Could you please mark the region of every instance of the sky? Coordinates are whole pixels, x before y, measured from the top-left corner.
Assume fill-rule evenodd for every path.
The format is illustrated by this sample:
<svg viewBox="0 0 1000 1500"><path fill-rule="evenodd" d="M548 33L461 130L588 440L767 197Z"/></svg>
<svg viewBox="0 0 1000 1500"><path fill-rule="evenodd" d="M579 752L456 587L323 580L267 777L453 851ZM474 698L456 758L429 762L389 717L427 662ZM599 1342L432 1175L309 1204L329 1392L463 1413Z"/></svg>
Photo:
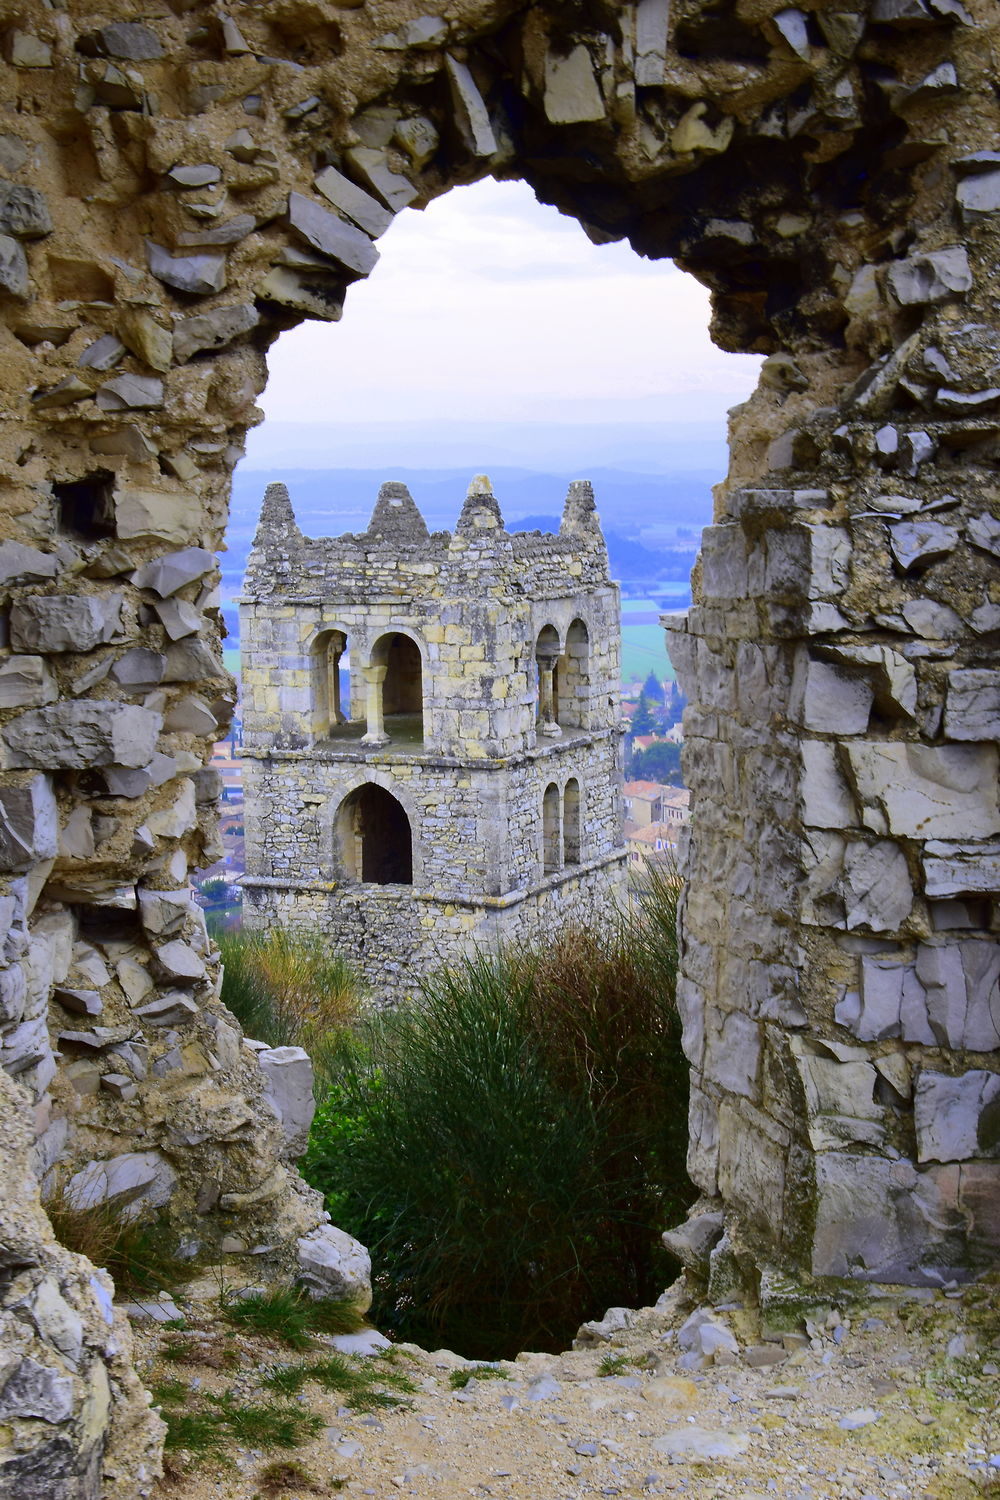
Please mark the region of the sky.
<svg viewBox="0 0 1000 1500"><path fill-rule="evenodd" d="M645 262L625 243L594 247L575 221L538 202L525 184L488 181L447 193L422 212L404 210L378 244L382 258L369 279L351 286L340 324L306 323L282 336L269 354L270 380L261 401L268 420L251 437L247 466L264 467L275 461L363 467L369 450L375 462L462 463L467 445L491 460L531 467L555 462L571 449L592 464L631 457L633 466L670 466L707 443L721 453L727 408L746 398L756 382L760 358L725 354L708 337L709 299L706 289L668 262Z"/></svg>

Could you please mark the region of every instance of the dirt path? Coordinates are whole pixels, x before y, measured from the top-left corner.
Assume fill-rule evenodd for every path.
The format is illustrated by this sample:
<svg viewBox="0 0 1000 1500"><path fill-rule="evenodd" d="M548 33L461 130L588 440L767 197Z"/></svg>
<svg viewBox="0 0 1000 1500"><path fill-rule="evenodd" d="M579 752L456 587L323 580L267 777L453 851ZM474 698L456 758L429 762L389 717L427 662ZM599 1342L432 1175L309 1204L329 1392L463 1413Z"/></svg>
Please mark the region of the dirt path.
<svg viewBox="0 0 1000 1500"><path fill-rule="evenodd" d="M400 1409L357 1412L310 1383L291 1401L323 1418L323 1430L292 1456L306 1477L290 1476L285 1497L340 1491L353 1496L496 1497L500 1500L579 1500L586 1496L686 1494L807 1500L1000 1495L1000 1318L996 1285L914 1300L879 1302L841 1321L837 1314L782 1343L764 1343L753 1316L738 1308L714 1311L701 1330L689 1321L692 1308L678 1286L657 1307L628 1315L628 1326L588 1348L558 1355L524 1354L501 1367L504 1378L471 1378L464 1389L453 1389L453 1371L468 1371L470 1363L448 1352L428 1353L403 1344L378 1367L408 1374L416 1389ZM306 1359L236 1333L195 1312L184 1335L137 1327L147 1378L183 1382L194 1409L207 1393L230 1390L238 1404L259 1400L269 1370ZM179 1460L186 1473L156 1487L157 1500L247 1500L263 1492L266 1467L282 1456L231 1443L228 1466L209 1456ZM189 1358L164 1362L163 1350L183 1337ZM220 1350L235 1363L220 1369Z"/></svg>

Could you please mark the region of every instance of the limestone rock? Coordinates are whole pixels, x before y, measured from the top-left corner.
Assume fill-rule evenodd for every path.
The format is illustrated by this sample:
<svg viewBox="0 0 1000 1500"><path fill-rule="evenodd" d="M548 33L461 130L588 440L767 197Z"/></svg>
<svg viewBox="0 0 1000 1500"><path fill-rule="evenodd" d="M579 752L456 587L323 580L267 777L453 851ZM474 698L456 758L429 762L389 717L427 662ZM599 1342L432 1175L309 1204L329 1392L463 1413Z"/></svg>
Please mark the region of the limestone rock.
<svg viewBox="0 0 1000 1500"><path fill-rule="evenodd" d="M418 189L403 175L395 171L390 165L386 152L377 148L363 146L351 148L346 154L346 159L382 202L395 213L414 201L418 196Z"/></svg>
<svg viewBox="0 0 1000 1500"><path fill-rule="evenodd" d="M226 285L226 257L224 253L206 251L202 253L174 256L155 242L146 240L146 248L149 267L151 274L168 286L185 293L206 295L222 291Z"/></svg>
<svg viewBox="0 0 1000 1500"><path fill-rule="evenodd" d="M714 1431L695 1426L685 1426L653 1440L651 1446L674 1462L699 1462L737 1458L746 1452L750 1445L749 1435L736 1430Z"/></svg>
<svg viewBox="0 0 1000 1500"><path fill-rule="evenodd" d="M579 44L566 56L551 52L546 56L544 103L545 113L551 123L561 125L582 123L602 119L605 113L605 104L596 78L588 49Z"/></svg>
<svg viewBox="0 0 1000 1500"><path fill-rule="evenodd" d="M257 326L260 320L257 309L249 304L237 304L184 319L174 327L173 348L176 359L182 362L203 351L225 347Z"/></svg>
<svg viewBox="0 0 1000 1500"><path fill-rule="evenodd" d="M95 397L98 406L105 411L114 412L132 409L138 410L156 408L162 406L164 398L163 382L157 378L124 373L101 386Z"/></svg>
<svg viewBox="0 0 1000 1500"><path fill-rule="evenodd" d="M922 1070L917 1078L914 1094L914 1120L919 1161L960 1161L978 1157L1000 1158L1000 1075L975 1068L956 1077L930 1070Z"/></svg>
<svg viewBox="0 0 1000 1500"><path fill-rule="evenodd" d="M945 714L945 731L948 738L953 740L994 741L1000 739L1000 672L990 669L956 669L949 674Z"/></svg>
<svg viewBox="0 0 1000 1500"><path fill-rule="evenodd" d="M294 1160L305 1152L315 1108L313 1093L313 1068L307 1052L300 1047L282 1046L258 1051L257 1060L265 1077L264 1096L281 1124L285 1145L283 1156Z"/></svg>
<svg viewBox="0 0 1000 1500"><path fill-rule="evenodd" d="M60 570L56 557L15 541L8 540L0 543L0 587L16 582L39 582L55 577Z"/></svg>
<svg viewBox="0 0 1000 1500"><path fill-rule="evenodd" d="M6 728L7 764L13 767L84 769L94 766L143 767L152 759L162 721L160 715L140 707L111 701L71 700L28 712L13 720Z"/></svg>
<svg viewBox="0 0 1000 1500"><path fill-rule="evenodd" d="M73 1407L71 1378L26 1357L19 1363L0 1388L0 1420L21 1420L35 1418L51 1423L61 1422L70 1416Z"/></svg>
<svg viewBox="0 0 1000 1500"><path fill-rule="evenodd" d="M1000 807L997 800L997 753L993 746L932 746L896 743L851 743L847 750L860 797L880 810L886 821L886 832L907 837L938 838L984 837L1000 831Z"/></svg>
<svg viewBox="0 0 1000 1500"><path fill-rule="evenodd" d="M118 535L124 539L152 537L175 543L188 540L192 529L192 496L187 491L123 489L115 496L115 513ZM194 552L202 549L185 549Z"/></svg>
<svg viewBox="0 0 1000 1500"><path fill-rule="evenodd" d="M39 706L51 702L58 697L58 691L43 657L35 655L17 655L0 660L0 708L27 707Z"/></svg>
<svg viewBox="0 0 1000 1500"><path fill-rule="evenodd" d="M178 551L161 556L138 570L132 575L132 580L139 588L150 588L162 598L169 598L190 583L200 580L215 567L214 555L202 547L188 547Z"/></svg>
<svg viewBox="0 0 1000 1500"><path fill-rule="evenodd" d="M27 259L23 248L15 238L5 234L0 234L0 289L17 298L25 299L29 296L30 284Z"/></svg>
<svg viewBox="0 0 1000 1500"><path fill-rule="evenodd" d="M26 870L35 862L52 858L57 853L59 823L57 806L50 777L43 775L36 775L18 785L0 786L0 871Z"/></svg>
<svg viewBox="0 0 1000 1500"><path fill-rule="evenodd" d="M288 201L288 218L290 226L313 248L356 276L366 276L376 266L379 256L368 235L298 192L291 192Z"/></svg>
<svg viewBox="0 0 1000 1500"><path fill-rule="evenodd" d="M387 230L396 215L332 166L328 166L321 171L314 180L314 185L340 213L344 215L372 238L377 238Z"/></svg>
<svg viewBox="0 0 1000 1500"><path fill-rule="evenodd" d="M28 240L47 236L52 232L53 226L46 199L42 193L31 187L0 179L0 230L5 234Z"/></svg>
<svg viewBox="0 0 1000 1500"><path fill-rule="evenodd" d="M106 1159L92 1161L67 1181L64 1197L72 1208L85 1209L108 1203L125 1219L135 1218L151 1209L164 1206L169 1200L176 1182L176 1174L164 1157L155 1151L126 1153Z"/></svg>
<svg viewBox="0 0 1000 1500"><path fill-rule="evenodd" d="M297 1255L301 1282L313 1296L332 1296L351 1300L362 1313L371 1306L371 1264L369 1254L358 1241L331 1225L322 1225L297 1240Z"/></svg>
<svg viewBox="0 0 1000 1500"><path fill-rule="evenodd" d="M972 276L966 251L963 247L955 246L946 249L918 254L890 266L888 274L889 284L898 302L904 306L922 305L937 303L968 292L972 285Z"/></svg>
<svg viewBox="0 0 1000 1500"><path fill-rule="evenodd" d="M69 651L88 651L110 638L117 626L120 607L120 596L100 596L62 594L27 598L14 605L10 614L11 642L16 650L27 652L58 653Z"/></svg>

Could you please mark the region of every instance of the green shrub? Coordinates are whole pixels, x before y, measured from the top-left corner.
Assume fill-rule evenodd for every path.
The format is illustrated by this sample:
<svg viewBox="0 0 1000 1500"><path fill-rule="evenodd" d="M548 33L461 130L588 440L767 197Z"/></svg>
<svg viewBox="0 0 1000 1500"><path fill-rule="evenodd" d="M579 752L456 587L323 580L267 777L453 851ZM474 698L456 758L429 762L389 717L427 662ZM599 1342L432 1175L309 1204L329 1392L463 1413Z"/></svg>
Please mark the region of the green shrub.
<svg viewBox="0 0 1000 1500"><path fill-rule="evenodd" d="M649 1301L672 1274L658 1237L666 1223L680 1216L692 1195L685 1173L687 1078L673 996L676 967L676 880L660 877L637 910L603 943L591 933L568 932L545 953L478 955L428 981L421 1003L391 1013L368 1026L368 1060L346 1071L317 1115L305 1173L325 1194L335 1221L370 1247L376 1271L376 1321L428 1346L444 1343L478 1359L509 1356L522 1347L561 1348L579 1324L614 1303Z"/></svg>
<svg viewBox="0 0 1000 1500"><path fill-rule="evenodd" d="M277 928L262 933L242 930L215 932L224 966L221 1000L238 1020L247 1035L271 1046L299 1045L307 1049L313 1061L316 1098L325 1098L353 1043L353 1026L362 993L361 980L347 960L329 950L321 937Z"/></svg>
<svg viewBox="0 0 1000 1500"><path fill-rule="evenodd" d="M174 1290L192 1277L192 1265L173 1254L173 1238L156 1221L128 1219L114 1204L103 1202L84 1208L73 1206L60 1188L44 1205L57 1239L67 1249L84 1255L111 1275L118 1293L139 1297Z"/></svg>

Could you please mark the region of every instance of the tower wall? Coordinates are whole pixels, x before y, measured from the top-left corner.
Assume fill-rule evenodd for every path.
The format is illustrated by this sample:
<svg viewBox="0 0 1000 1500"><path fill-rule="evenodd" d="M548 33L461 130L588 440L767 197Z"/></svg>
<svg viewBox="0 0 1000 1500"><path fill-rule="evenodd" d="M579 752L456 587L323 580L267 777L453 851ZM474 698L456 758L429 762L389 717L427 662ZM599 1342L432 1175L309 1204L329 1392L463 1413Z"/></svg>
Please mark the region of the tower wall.
<svg viewBox="0 0 1000 1500"><path fill-rule="evenodd" d="M367 534L315 541L300 536L284 494L269 492L248 574L242 613L247 921L252 925L287 924L321 932L360 968L381 1002L412 993L428 968L499 941L521 941L574 921L591 925L610 919L625 893L621 806L619 604L587 486L574 486L561 534L506 534L493 496L477 480L455 533L430 535L402 485L384 485ZM384 885L360 877L345 846L345 801L370 784L393 796L405 811L412 837L412 885ZM423 720L385 718L386 743L365 744L373 728L366 675L396 632L412 640L420 654ZM333 631L348 643L339 661L350 666L350 702L340 705L347 724L332 722L325 653ZM540 720L543 658L552 677L551 704L560 727ZM542 812L546 789L554 785L558 827ZM325 692L326 715L315 709Z"/></svg>

